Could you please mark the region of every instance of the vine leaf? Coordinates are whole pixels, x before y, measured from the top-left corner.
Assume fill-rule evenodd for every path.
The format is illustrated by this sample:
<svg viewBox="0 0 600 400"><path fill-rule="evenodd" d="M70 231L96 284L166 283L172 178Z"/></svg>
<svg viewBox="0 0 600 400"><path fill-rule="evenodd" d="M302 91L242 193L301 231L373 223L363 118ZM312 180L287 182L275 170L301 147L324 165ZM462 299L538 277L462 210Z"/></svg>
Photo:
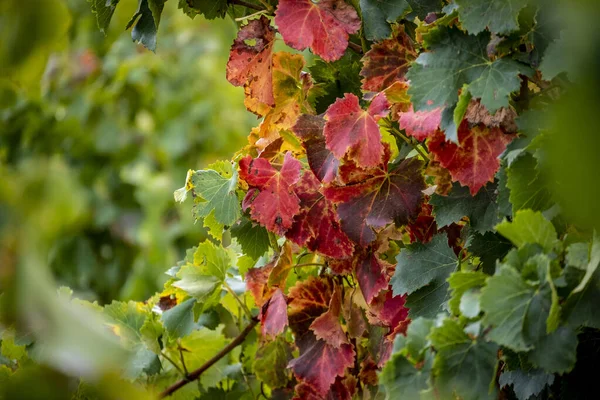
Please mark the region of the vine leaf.
<svg viewBox="0 0 600 400"><path fill-rule="evenodd" d="M512 266L502 265L499 269L497 274L490 278L481 293L480 302L481 307L485 313L482 323L493 327L489 335L490 339L515 351L526 351L531 349L524 334L523 329L528 308L535 294L535 290L522 279L520 274Z"/></svg>
<svg viewBox="0 0 600 400"><path fill-rule="evenodd" d="M246 207L250 207L252 217L262 225L271 231L281 235L292 226L293 218L300 210L298 197L293 191L293 185L300 179L301 164L288 152L285 156L282 168L279 172L272 166L268 160L260 158L254 159L248 156L240 160L240 176L250 185L258 190L258 194L254 191L249 191L244 201Z"/></svg>
<svg viewBox="0 0 600 400"><path fill-rule="evenodd" d="M256 305L260 307L270 298L274 290L268 286L269 277L274 267L274 263L270 263L264 266L256 268L251 268L246 275L246 282L247 288L253 296Z"/></svg>
<svg viewBox="0 0 600 400"><path fill-rule="evenodd" d="M339 161L326 146L325 137L323 133L326 121L322 116L306 115L301 115L292 129L294 133L302 139L304 149L305 147L308 162L311 169L314 174L321 182L326 183L332 182L337 175L339 166Z"/></svg>
<svg viewBox="0 0 600 400"><path fill-rule="evenodd" d="M499 387L512 386L518 400L526 400L539 393L548 385L552 385L555 379L554 374L549 374L539 369L534 369L528 371L518 370L506 371L501 374L499 378Z"/></svg>
<svg viewBox="0 0 600 400"><path fill-rule="evenodd" d="M458 222L465 216L469 218L469 223L474 230L482 234L493 229L499 220L498 206L496 202L496 186L493 182L488 184L474 196L471 196L469 189L460 185L455 183L447 196L442 196L437 194L433 194L428 202L433 206L433 210L437 224L442 227Z"/></svg>
<svg viewBox="0 0 600 400"><path fill-rule="evenodd" d="M271 107L275 105L275 101L273 93L272 64L272 52L275 35L275 30L269 26L269 19L262 15L260 19L252 20L240 29L232 46L227 66L227 80L235 86L244 86L246 97L245 104L249 110L260 115L265 115ZM255 41L253 45L247 44L251 41Z"/></svg>
<svg viewBox="0 0 600 400"><path fill-rule="evenodd" d="M485 283L487 275L479 271L459 271L454 273L448 278L448 282L452 291L452 295L449 304L449 308L452 313L456 315L460 315L460 306L463 295L469 290L482 287Z"/></svg>
<svg viewBox="0 0 600 400"><path fill-rule="evenodd" d="M381 161L383 154L383 145L381 141L381 136L377 120L389 114L389 104L384 94L378 94L371 103L367 111L361 110L358 97L353 94L346 94L343 99L339 99L329 107L325 116L326 120L324 131L327 147L339 160L348 153L349 158L354 160L361 166L370 167L378 165Z"/></svg>
<svg viewBox="0 0 600 400"><path fill-rule="evenodd" d="M295 286L291 287L288 293L289 304L289 310L288 315L290 326L296 335L300 335L306 332L314 320L316 318L328 310L333 291L333 284L329 279L310 276L307 280L298 282Z"/></svg>
<svg viewBox="0 0 600 400"><path fill-rule="evenodd" d="M179 8L182 8L184 13L192 18L201 13L206 19L211 20L217 18L224 18L227 13L228 7L229 5L227 0L179 0Z"/></svg>
<svg viewBox="0 0 600 400"><path fill-rule="evenodd" d="M381 0L360 0L360 6L363 18L365 36L368 40L377 41L389 37L392 32L389 24L394 22L409 9L408 3L404 0L389 1Z"/></svg>
<svg viewBox="0 0 600 400"><path fill-rule="evenodd" d="M282 333L288 324L287 305L286 300L281 290L282 289L276 289L269 301L262 307L260 319L261 321L261 329L263 336L277 336Z"/></svg>
<svg viewBox="0 0 600 400"><path fill-rule="evenodd" d="M449 171L454 181L459 181L463 186L468 186L473 197L487 182L492 182L496 173L500 167L499 157L515 136L506 134L499 128L487 128L481 125L470 128L468 122L464 121L458 129L458 145L447 141L443 134L439 132L428 141L427 145L435 160Z"/></svg>
<svg viewBox="0 0 600 400"><path fill-rule="evenodd" d="M392 270L392 266L378 257L376 252L372 251L365 252L362 252L356 261L355 273L359 284L359 286L367 303L371 303L372 301L380 292L388 287L389 279L388 270Z"/></svg>
<svg viewBox="0 0 600 400"><path fill-rule="evenodd" d="M92 12L96 15L96 20L99 30L106 36L110 22L118 4L118 1L114 1L108 2L105 0L88 0L89 4L90 2Z"/></svg>
<svg viewBox="0 0 600 400"><path fill-rule="evenodd" d="M138 7L136 12L128 23L126 29L133 27L131 34L133 41L141 44L148 49L154 52L156 49L158 25L149 5L149 0L145 0L139 0ZM152 6L156 15L160 14L164 5L164 2L150 0L153 3ZM114 13L114 8L110 10Z"/></svg>
<svg viewBox="0 0 600 400"><path fill-rule="evenodd" d="M195 370L204 364L219 352L230 341L222 334L223 324L213 330L204 327L194 331L186 337L180 339L179 345L186 367L190 370ZM227 375L225 371L229 364L228 358L224 357L219 360L200 376L200 382L204 388L216 387L218 383L225 379ZM167 350L171 359L180 360L180 353L178 347L172 347Z"/></svg>
<svg viewBox="0 0 600 400"><path fill-rule="evenodd" d="M193 193L206 201L195 201L194 211L197 217L207 217L214 209L214 216L218 223L225 225L231 225L240 217L240 207L236 192L238 180L238 174L236 169L229 163L224 164L225 170L223 174L211 169L197 171L192 175ZM227 175L231 176L228 179Z"/></svg>
<svg viewBox="0 0 600 400"><path fill-rule="evenodd" d="M518 29L519 27L517 19L521 10L531 1L529 0L457 0L459 18L462 25L470 34L477 34L488 28L491 32L499 34L507 34Z"/></svg>
<svg viewBox="0 0 600 400"><path fill-rule="evenodd" d="M458 267L458 260L454 252L448 244L447 234L444 233L435 235L428 244L415 243L408 246L400 252L396 258L398 262L396 268L394 275L391 280L393 291L395 295L411 294L435 280L444 280Z"/></svg>
<svg viewBox="0 0 600 400"><path fill-rule="evenodd" d="M387 339L392 340L397 333L405 334L410 322L408 318L409 309L405 307L406 303L406 296L402 295L393 295L392 290L388 290L380 293L371 303L369 310L371 314L371 318L375 317L378 325L383 325L389 327L390 329Z"/></svg>
<svg viewBox="0 0 600 400"><path fill-rule="evenodd" d="M532 154L525 153L512 162L509 168L507 168L507 186L510 190L509 198L514 213L521 209L531 209L535 211L544 211L550 208L554 204L552 194L540 173L538 166L538 162Z"/></svg>
<svg viewBox="0 0 600 400"><path fill-rule="evenodd" d="M343 178L347 185L332 185L324 189L324 193L329 199L338 204L338 213L342 222L342 227L346 234L355 242L363 246L370 244L376 238L373 228L378 229L384 227L393 221L398 225L405 224L418 216L420 210L425 184L422 174L423 162L415 158L405 159L394 171L389 171L387 165L389 155L386 151L383 164L369 171L362 170L352 163L345 164Z"/></svg>
<svg viewBox="0 0 600 400"><path fill-rule="evenodd" d="M272 83L275 102L275 106L269 110L258 127L253 128L248 141L262 153L271 143L276 145L280 139L279 146L274 150L278 151L285 138L285 131L291 129L296 122L301 113L313 114L314 110L310 104L313 91L313 85L310 75L304 72L305 61L301 54L293 54L285 52L278 52L273 54ZM289 139L296 139L291 135L284 141L294 150L299 150L299 142L296 149Z"/></svg>
<svg viewBox="0 0 600 400"><path fill-rule="evenodd" d="M359 74L363 76L362 83L362 89L366 91L380 92L391 86L394 82L406 82L405 76L412 61L416 60L416 52L414 48L412 40L405 32L403 27L400 27L393 38L385 40L380 43L374 44L368 52L363 57L363 67Z"/></svg>
<svg viewBox="0 0 600 400"><path fill-rule="evenodd" d="M287 365L292 358L292 350L290 345L281 336L274 340L266 343L259 348L256 353L254 362L252 366L255 373L260 380L268 385L272 388L277 388L285 386L288 381L288 374L286 369Z"/></svg>
<svg viewBox="0 0 600 400"><path fill-rule="evenodd" d="M541 212L535 212L531 210L520 210L515 215L512 222L504 221L496 226L497 231L512 242L516 247L521 247L529 243L536 243L542 246L546 251L550 252L558 244L557 234L555 229L551 222L544 217Z"/></svg>
<svg viewBox="0 0 600 400"><path fill-rule="evenodd" d="M295 341L300 350L300 356L292 360L287 366L293 370L295 376L300 380L313 388L322 396L326 395L338 376L342 376L345 370L354 364L355 353L351 344L341 344L339 348L330 345L325 341L316 339L312 333L307 333Z"/></svg>
<svg viewBox="0 0 600 400"><path fill-rule="evenodd" d="M309 250L318 252L329 257L343 259L351 256L354 249L354 244L342 230L336 211L332 202L325 197L319 190L321 185L312 172L306 171L294 189L296 194L300 200L300 211L294 219L293 226L286 232L286 237L298 245L306 245Z"/></svg>
<svg viewBox="0 0 600 400"><path fill-rule="evenodd" d="M269 239L267 230L263 227L244 216L240 221L232 226L230 230L232 236L235 237L242 248L243 253L255 260L264 254L269 249Z"/></svg>
<svg viewBox="0 0 600 400"><path fill-rule="evenodd" d="M415 112L412 106L408 111L399 113L399 127L405 130L407 134L416 138L417 140L422 141L433 136L439 130L442 117L442 108L436 108L432 110L423 110Z"/></svg>
<svg viewBox="0 0 600 400"><path fill-rule="evenodd" d="M381 383L385 388L387 393L390 398L400 398L413 399L420 398L421 394L428 386L427 382L432 369L433 360L430 352L428 352L423 364L420 369L416 368L407 358L402 355L397 353L392 356L391 360L387 363L382 371L381 378Z"/></svg>
<svg viewBox="0 0 600 400"><path fill-rule="evenodd" d="M309 47L315 53L326 61L334 61L342 57L348 45L349 35L355 33L360 29L361 21L353 7L341 0L325 0L315 3L310 0L280 0L275 15L275 21L286 44L298 50L303 50Z"/></svg>
<svg viewBox="0 0 600 400"><path fill-rule="evenodd" d="M432 344L438 351L434 362L433 369L436 379L434 380L437 392L441 398L452 398L456 396L465 400L496 399L496 389L491 383L495 378L498 346L481 339L473 340L464 331L457 321L450 319L446 319L442 326L433 329L429 336Z"/></svg>
<svg viewBox="0 0 600 400"><path fill-rule="evenodd" d="M331 298L328 311L324 313L315 319L310 326L310 328L317 338L324 341L329 345L335 348L339 348L343 344L347 344L349 343L340 323L341 301L341 292L340 288L336 286Z"/></svg>
<svg viewBox="0 0 600 400"><path fill-rule="evenodd" d="M491 61L487 54L487 46L490 40L490 33L482 33L476 36L466 34L455 28L440 27L431 31L428 35L426 40L430 43L430 51L421 53L406 75L411 82L409 92L416 110L433 109L438 107L451 108L458 102L458 92L464 85L474 98L481 98L481 102L492 115L500 108L509 106L509 95L520 88L519 74L528 74L532 71L526 66L511 59L501 58Z"/></svg>

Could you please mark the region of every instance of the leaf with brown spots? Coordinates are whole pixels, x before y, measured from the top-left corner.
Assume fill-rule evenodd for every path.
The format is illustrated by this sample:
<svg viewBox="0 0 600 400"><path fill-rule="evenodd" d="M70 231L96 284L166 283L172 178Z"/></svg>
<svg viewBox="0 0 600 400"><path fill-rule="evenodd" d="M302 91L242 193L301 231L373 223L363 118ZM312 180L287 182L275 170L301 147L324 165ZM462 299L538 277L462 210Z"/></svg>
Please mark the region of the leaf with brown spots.
<svg viewBox="0 0 600 400"><path fill-rule="evenodd" d="M393 38L385 40L372 46L370 50L363 56L363 68L359 74L364 77L362 80L362 86L363 90L368 91L379 92L384 90L396 82L402 82L406 81L405 75L409 68L411 62L415 60L417 55L412 41L401 26L396 33Z"/></svg>
<svg viewBox="0 0 600 400"><path fill-rule="evenodd" d="M272 52L275 35L275 30L269 26L269 19L263 16L259 19L253 20L240 29L231 49L230 55L227 65L227 80L235 86L244 86L246 97L245 104L249 110L261 116L266 114L271 107L275 105L275 99L273 94L272 69ZM252 45L248 44L252 41L256 43Z"/></svg>
<svg viewBox="0 0 600 400"><path fill-rule="evenodd" d="M470 128L467 120L463 121L458 130L459 145L447 141L443 133L439 132L429 139L427 143L429 149L438 163L449 171L454 181L458 181L464 186L468 186L473 197L487 182L492 182L500 166L499 157L503 152L516 135L506 134L499 128L488 128L482 125L478 125Z"/></svg>
<svg viewBox="0 0 600 400"><path fill-rule="evenodd" d="M276 170L269 161L261 158L253 159L249 156L242 159L239 163L241 178L259 192L249 191L244 200L245 205L249 205L251 217L271 231L282 236L292 225L293 218L300 210L299 205L300 201L293 190L293 185L300 179L301 164L288 152L285 156L283 164L280 171ZM252 199L247 198L251 195Z"/></svg>

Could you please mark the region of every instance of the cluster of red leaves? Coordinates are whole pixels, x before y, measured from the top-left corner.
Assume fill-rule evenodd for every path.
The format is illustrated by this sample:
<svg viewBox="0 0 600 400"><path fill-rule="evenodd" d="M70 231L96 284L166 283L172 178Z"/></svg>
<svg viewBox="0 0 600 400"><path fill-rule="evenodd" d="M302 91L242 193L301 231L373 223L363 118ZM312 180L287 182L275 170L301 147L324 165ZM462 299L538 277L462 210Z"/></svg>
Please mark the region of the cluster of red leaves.
<svg viewBox="0 0 600 400"><path fill-rule="evenodd" d="M444 132L440 130L441 110L437 108L429 111L416 111L411 110L401 113L399 117L400 128L404 129L406 133L420 141L426 140L428 149L433 156L433 160L437 162L449 172L453 180L469 187L471 194L475 195L487 182L493 182L494 177L500 166L499 157L516 135L506 133L501 127L489 127L481 123L474 123L465 118L458 128L458 143L449 142L446 138Z"/></svg>
<svg viewBox="0 0 600 400"><path fill-rule="evenodd" d="M468 187L473 195L493 178L499 167L498 157L514 136L514 115L503 109L492 116L474 99L457 131L458 143L449 142L440 128L443 110L413 111L407 91L409 87L405 74L417 55L413 41L400 26L390 38L374 44L363 57L362 82L366 105L356 95L348 93L331 104L323 115L314 115L309 99L314 86L310 75L302 71L304 61L301 55L273 53L274 29L264 15L242 27L232 47L226 75L230 82L245 89L247 109L265 118L251 134L253 147L239 162L240 177L248 189L242 205L252 219L270 231L287 239L272 261L263 267L250 269L246 276L247 286L259 307L263 341L269 341L290 329L300 354L287 364L294 376L295 399L351 399L361 385L377 385L377 371L390 356L394 337L405 332L410 322L404 296L393 296L389 283L395 267L390 241L407 239L426 243L439 231L447 232L449 243L458 255L462 249L460 225L454 224L439 230L423 192L426 187L424 173L435 178L438 193L446 193L454 180ZM309 48L327 62L340 59L348 46L349 36L360 29L361 21L354 8L342 0L280 0L275 15L275 22L286 44L298 50ZM391 149L383 141L378 121L385 117L398 122L398 127L410 136L425 144L430 153L429 165L415 157L390 163ZM293 249L304 248L325 258L327 266L319 273L287 289L286 281L293 266ZM285 143L284 132L292 131L301 143ZM368 338L368 350L362 343ZM302 161L305 154L307 167Z"/></svg>

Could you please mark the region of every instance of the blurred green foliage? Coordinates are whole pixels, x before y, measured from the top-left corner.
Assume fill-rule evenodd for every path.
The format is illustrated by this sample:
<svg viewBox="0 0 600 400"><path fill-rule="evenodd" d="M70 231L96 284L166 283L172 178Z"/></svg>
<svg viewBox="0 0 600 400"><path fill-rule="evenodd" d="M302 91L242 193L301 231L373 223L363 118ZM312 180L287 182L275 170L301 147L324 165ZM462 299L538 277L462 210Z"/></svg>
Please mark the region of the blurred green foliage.
<svg viewBox="0 0 600 400"><path fill-rule="evenodd" d="M49 164L58 165L68 176L82 203L78 225L49 242L49 264L59 284L73 288L78 296L103 303L120 298L145 300L163 284L165 270L181 258L186 250L207 235L200 224L194 225L188 206L174 204L172 192L183 184L188 168L197 169L220 157L227 158L242 145L255 120L243 107L243 90L229 85L224 74L230 44L236 33L235 23L229 19L206 22L200 17L192 20L177 10L176 3L166 5L160 29L160 42L156 55L136 44L121 30L135 10L135 2L123 2L113 17L114 22L105 37L99 31L89 5L83 1L36 0L10 1L0 4L0 30L4 39L0 45L2 72L0 102L0 160L3 169L17 171L13 176L17 182L25 175L46 174ZM35 193L23 193L30 207L39 208L46 200ZM58 207L55 221L38 222L43 230L51 224L61 226L62 215ZM9 208L2 213L16 212Z"/></svg>

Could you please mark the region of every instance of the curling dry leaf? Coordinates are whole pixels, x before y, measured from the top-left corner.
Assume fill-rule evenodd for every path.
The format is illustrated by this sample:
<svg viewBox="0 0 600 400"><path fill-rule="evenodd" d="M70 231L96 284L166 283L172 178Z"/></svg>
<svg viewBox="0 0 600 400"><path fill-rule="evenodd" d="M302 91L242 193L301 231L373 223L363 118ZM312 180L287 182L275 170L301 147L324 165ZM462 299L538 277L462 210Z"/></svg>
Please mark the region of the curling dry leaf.
<svg viewBox="0 0 600 400"><path fill-rule="evenodd" d="M238 35L232 46L227 67L227 80L235 86L244 86L246 95L245 104L249 110L263 116L275 103L271 71L272 67L272 51L275 34L274 29L270 27L268 18L263 15L260 19L252 20L238 31ZM254 40L254 44L250 46L249 42Z"/></svg>

